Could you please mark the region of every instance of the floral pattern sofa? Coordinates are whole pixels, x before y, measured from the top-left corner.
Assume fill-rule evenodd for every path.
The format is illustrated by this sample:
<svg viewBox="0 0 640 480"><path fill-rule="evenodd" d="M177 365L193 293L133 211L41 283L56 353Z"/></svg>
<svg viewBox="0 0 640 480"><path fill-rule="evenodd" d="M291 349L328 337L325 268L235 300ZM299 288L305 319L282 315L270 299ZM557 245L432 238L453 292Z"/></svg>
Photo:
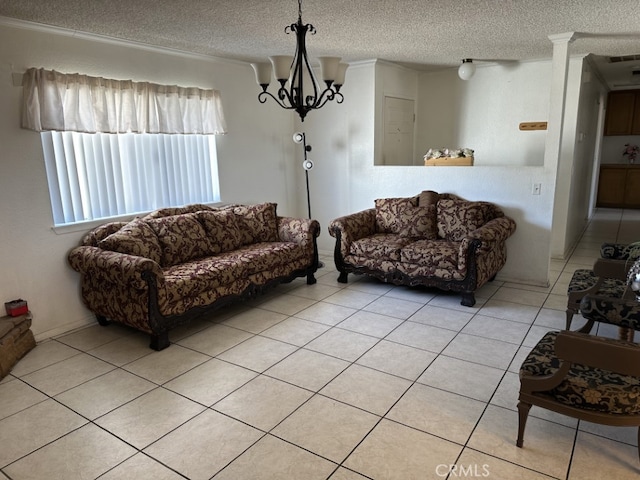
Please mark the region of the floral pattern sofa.
<svg viewBox="0 0 640 480"><path fill-rule="evenodd" d="M203 313L235 301L252 297L271 286L305 276L308 284L314 284L318 261L316 239L320 232L318 221L278 216L274 202L256 205L235 205L217 209L202 205L161 209L128 222L111 222L93 229L82 238L81 245L73 249L68 256L71 267L81 273L81 297L103 326L114 320L151 335L151 348L161 350L169 345L168 330Z"/></svg>
<svg viewBox="0 0 640 480"><path fill-rule="evenodd" d="M471 306L475 304L475 291L488 281L492 280L507 260L506 239L515 232L516 223L504 214L500 208L488 202L469 202L453 194L424 191L413 197L375 199L375 207L335 219L329 224L329 233L336 238L334 257L336 268L340 273L338 281L346 284L349 273L369 275L393 284L416 286L431 286L462 293L462 305Z"/></svg>

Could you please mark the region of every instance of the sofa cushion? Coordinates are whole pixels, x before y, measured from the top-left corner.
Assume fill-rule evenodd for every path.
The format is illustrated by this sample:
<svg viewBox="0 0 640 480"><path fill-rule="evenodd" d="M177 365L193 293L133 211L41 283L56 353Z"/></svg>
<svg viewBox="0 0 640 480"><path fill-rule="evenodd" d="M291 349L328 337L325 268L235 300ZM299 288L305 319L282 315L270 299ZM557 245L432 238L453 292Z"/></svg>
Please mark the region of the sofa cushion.
<svg viewBox="0 0 640 480"><path fill-rule="evenodd" d="M198 211L207 210L213 210L213 208L204 204L192 204L179 207L168 207L159 209L149 213L143 218L146 220L154 218L158 218L183 214L188 213L193 213Z"/></svg>
<svg viewBox="0 0 640 480"><path fill-rule="evenodd" d="M186 214L149 219L146 221L156 234L162 250L161 266L165 267L180 264L194 259L208 256L213 254L214 250L204 228L198 220L197 213L188 213Z"/></svg>
<svg viewBox="0 0 640 480"><path fill-rule="evenodd" d="M115 232L98 242L98 247L107 250L132 255L144 257L161 264L162 252L156 233L143 219L134 219Z"/></svg>
<svg viewBox="0 0 640 480"><path fill-rule="evenodd" d="M263 203L254 205L246 205L234 206L233 211L237 216L236 220L241 234L242 242L244 245L261 242L270 242L278 240L276 203Z"/></svg>
<svg viewBox="0 0 640 480"><path fill-rule="evenodd" d="M238 226L237 217L235 213L231 210L212 210L208 211L201 211L196 213L198 219L203 226L210 241L213 254L234 250L242 245L242 235Z"/></svg>
<svg viewBox="0 0 640 480"><path fill-rule="evenodd" d="M406 198L384 198L375 200L376 220L376 232L383 233L400 233L401 228L398 222L399 215L408 208L417 207L417 197L408 197Z"/></svg>
<svg viewBox="0 0 640 480"><path fill-rule="evenodd" d="M376 259L385 259L397 261L400 260L400 252L403 247L413 241L407 237L402 237L396 234L381 233L377 233L352 242L349 253L353 255L369 257Z"/></svg>
<svg viewBox="0 0 640 480"><path fill-rule="evenodd" d="M471 232L485 224L488 220L489 212L486 202L472 202L463 200L445 199L440 199L437 205L437 215L438 237L454 241L460 241Z"/></svg>
<svg viewBox="0 0 640 480"><path fill-rule="evenodd" d="M301 259L308 258L304 247L297 243L289 242L261 242L243 246L233 251L221 254L221 258L229 257L234 258L243 265L246 272L250 275L265 271L269 271L277 269L281 267L287 267Z"/></svg>

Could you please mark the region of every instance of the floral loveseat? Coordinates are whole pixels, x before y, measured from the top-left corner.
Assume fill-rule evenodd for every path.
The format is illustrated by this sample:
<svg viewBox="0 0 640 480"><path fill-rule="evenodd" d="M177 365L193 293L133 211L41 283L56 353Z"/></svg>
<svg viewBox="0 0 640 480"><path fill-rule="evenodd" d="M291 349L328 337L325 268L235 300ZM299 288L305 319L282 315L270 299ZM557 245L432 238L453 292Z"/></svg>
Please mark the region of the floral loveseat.
<svg viewBox="0 0 640 480"><path fill-rule="evenodd" d="M471 306L475 304L475 291L488 281L504 266L507 257L505 241L515 230L517 224L496 206L487 202L470 202L451 194L425 191L413 197L379 199L375 201L375 207L335 219L329 224L329 233L336 238L334 257L336 267L340 273L338 281L345 284L349 273L366 274L394 284L416 286L431 286L462 293L462 305Z"/></svg>
<svg viewBox="0 0 640 480"><path fill-rule="evenodd" d="M168 333L170 329L216 307L257 295L269 286L306 276L308 285L315 283L314 274L318 267L316 239L320 231L318 221L277 216L275 203L265 203L260 205L232 206L215 209L202 205L162 209L128 222L113 222L97 227L84 236L80 245L67 255L72 268L81 273L81 295L85 304L104 326L112 320L151 334L151 348L161 350L169 345Z"/></svg>

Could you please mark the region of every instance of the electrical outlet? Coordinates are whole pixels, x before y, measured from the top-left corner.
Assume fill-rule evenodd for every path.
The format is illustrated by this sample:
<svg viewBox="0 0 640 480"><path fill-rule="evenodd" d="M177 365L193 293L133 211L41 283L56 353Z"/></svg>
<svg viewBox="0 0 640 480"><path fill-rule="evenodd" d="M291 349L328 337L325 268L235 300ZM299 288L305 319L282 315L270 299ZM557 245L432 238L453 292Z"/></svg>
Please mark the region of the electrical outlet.
<svg viewBox="0 0 640 480"><path fill-rule="evenodd" d="M532 186L532 195L540 195L541 193L541 184L539 183L534 183Z"/></svg>

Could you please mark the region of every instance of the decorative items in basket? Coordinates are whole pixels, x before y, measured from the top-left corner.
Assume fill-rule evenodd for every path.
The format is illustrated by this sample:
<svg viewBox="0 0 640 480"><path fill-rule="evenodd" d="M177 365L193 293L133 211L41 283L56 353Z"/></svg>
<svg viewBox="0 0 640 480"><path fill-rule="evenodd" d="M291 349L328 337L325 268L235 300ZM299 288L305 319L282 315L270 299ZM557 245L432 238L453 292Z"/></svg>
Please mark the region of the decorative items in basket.
<svg viewBox="0 0 640 480"><path fill-rule="evenodd" d="M427 166L469 166L473 165L474 159L474 150L466 148L453 149L443 148L441 149L429 149L424 156L425 164Z"/></svg>

